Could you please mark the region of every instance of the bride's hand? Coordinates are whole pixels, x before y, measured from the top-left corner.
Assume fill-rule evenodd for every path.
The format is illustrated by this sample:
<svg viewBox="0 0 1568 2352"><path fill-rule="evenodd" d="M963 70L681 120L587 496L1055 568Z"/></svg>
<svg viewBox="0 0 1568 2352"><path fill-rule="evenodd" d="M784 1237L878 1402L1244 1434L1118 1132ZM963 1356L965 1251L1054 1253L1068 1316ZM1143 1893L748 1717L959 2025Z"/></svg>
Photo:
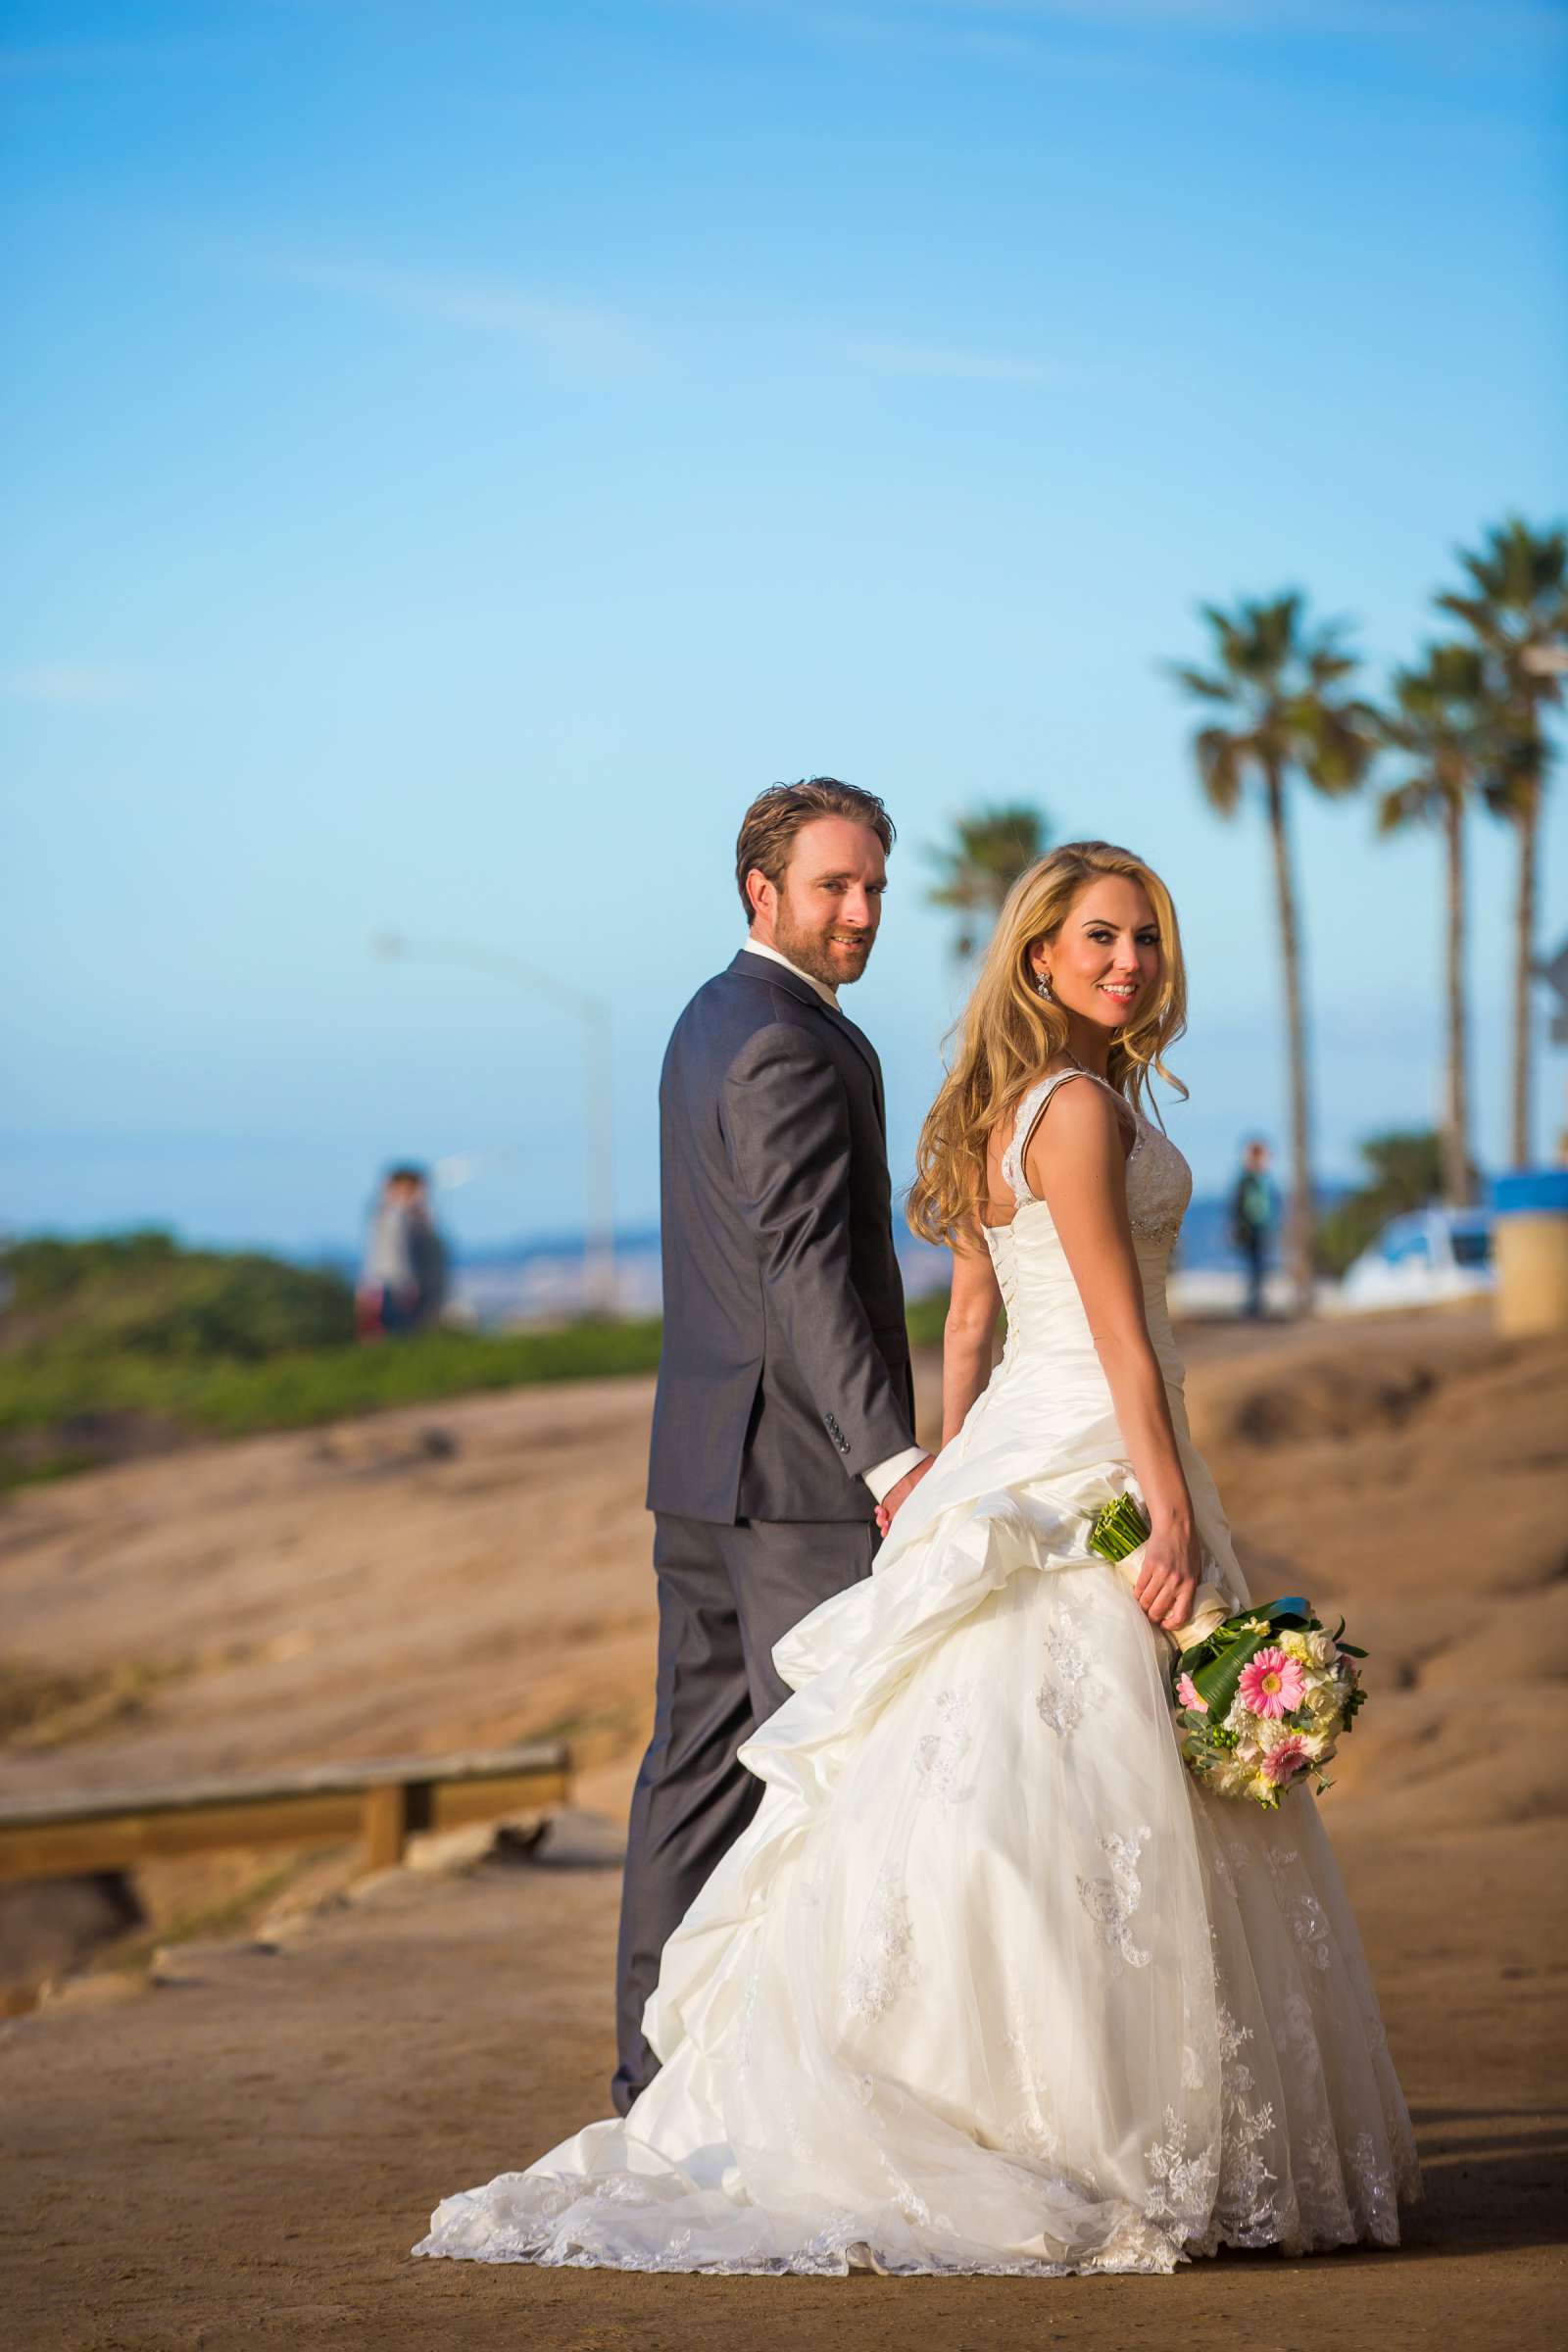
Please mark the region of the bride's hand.
<svg viewBox="0 0 1568 2352"><path fill-rule="evenodd" d="M1172 1633L1189 1621L1201 1571L1201 1546L1195 1529L1152 1534L1145 1547L1144 1561L1135 1588L1135 1596L1151 1622Z"/></svg>

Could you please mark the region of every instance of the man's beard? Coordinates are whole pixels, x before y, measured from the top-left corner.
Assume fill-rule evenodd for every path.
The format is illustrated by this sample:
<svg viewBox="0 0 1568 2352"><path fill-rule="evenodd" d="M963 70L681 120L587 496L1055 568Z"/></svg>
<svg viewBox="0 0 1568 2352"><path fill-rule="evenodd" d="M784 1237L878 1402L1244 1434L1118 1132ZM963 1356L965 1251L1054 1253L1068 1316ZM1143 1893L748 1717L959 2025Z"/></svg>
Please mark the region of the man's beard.
<svg viewBox="0 0 1568 2352"><path fill-rule="evenodd" d="M833 989L851 984L861 976L870 953L872 934L858 934L862 950L858 960L835 960L830 943L831 936L796 928L781 905L774 925L774 943L778 951L802 971Z"/></svg>

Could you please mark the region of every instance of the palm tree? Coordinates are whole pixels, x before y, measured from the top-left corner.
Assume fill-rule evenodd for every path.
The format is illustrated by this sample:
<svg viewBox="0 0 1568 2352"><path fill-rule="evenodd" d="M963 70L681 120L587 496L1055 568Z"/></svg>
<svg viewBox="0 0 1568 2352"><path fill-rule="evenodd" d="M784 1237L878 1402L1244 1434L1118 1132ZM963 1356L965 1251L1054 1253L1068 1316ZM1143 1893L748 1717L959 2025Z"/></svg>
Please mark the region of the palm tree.
<svg viewBox="0 0 1568 2352"><path fill-rule="evenodd" d="M1034 805L1014 804L984 808L955 820L953 847L927 849L926 856L942 877L927 890L928 904L957 909L960 919L954 950L960 961L971 957L988 935L1014 881L1046 853L1051 822Z"/></svg>
<svg viewBox="0 0 1568 2352"><path fill-rule="evenodd" d="M1358 663L1343 647L1340 624L1306 625L1301 595L1292 591L1269 602L1244 602L1232 615L1210 605L1200 608L1212 632L1216 665L1211 671L1171 663L1172 674L1191 694L1227 709L1230 723L1205 726L1193 739L1200 779L1210 806L1227 818L1238 811L1250 775L1260 787L1270 839L1283 970L1290 1081L1291 1194L1286 1240L1287 1263L1299 1313L1310 1313L1313 1299L1313 1211L1308 1058L1302 996L1300 942L1288 822L1287 784L1293 774L1328 796L1344 795L1358 787L1374 751L1373 712L1341 690Z"/></svg>
<svg viewBox="0 0 1568 2352"><path fill-rule="evenodd" d="M1544 730L1544 710L1562 701L1562 673L1568 665L1568 534L1561 529L1536 534L1516 515L1490 530L1480 553L1457 551L1471 583L1469 592L1441 594L1436 602L1470 627L1487 665L1491 690L1506 715L1505 741L1485 788L1488 807L1517 828L1519 855L1515 906L1511 1119L1511 1158L1516 1167L1529 1163L1532 1044L1531 1013L1541 806L1552 753Z"/></svg>
<svg viewBox="0 0 1568 2352"><path fill-rule="evenodd" d="M1446 1109L1442 1133L1442 1187L1448 1205L1466 1206L1473 1197L1474 1174L1469 1146L1468 1063L1464 987L1465 936L1465 820L1469 799L1498 760L1501 717L1489 693L1484 658L1476 646L1446 642L1428 647L1423 665L1394 672L1394 707L1378 715L1378 733L1383 743L1414 763L1404 779L1382 793L1378 807L1378 830L1388 835L1416 822L1441 826L1445 847L1446 897L1445 947L1446 1021Z"/></svg>

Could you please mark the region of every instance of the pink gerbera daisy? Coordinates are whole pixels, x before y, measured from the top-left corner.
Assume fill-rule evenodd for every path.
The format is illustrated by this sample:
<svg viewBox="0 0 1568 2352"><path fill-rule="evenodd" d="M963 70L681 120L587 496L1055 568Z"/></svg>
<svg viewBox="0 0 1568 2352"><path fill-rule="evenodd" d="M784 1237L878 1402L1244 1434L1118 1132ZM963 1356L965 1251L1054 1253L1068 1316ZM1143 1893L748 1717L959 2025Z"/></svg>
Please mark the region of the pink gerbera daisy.
<svg viewBox="0 0 1568 2352"><path fill-rule="evenodd" d="M1239 1692L1245 1706L1256 1716L1277 1719L1298 1705L1304 1693L1304 1681L1299 1664L1280 1649L1271 1647L1259 1651L1241 1673Z"/></svg>
<svg viewBox="0 0 1568 2352"><path fill-rule="evenodd" d="M1208 1712L1208 1703L1199 1692L1191 1675L1184 1673L1179 1678L1177 1684L1177 1694L1184 1708L1203 1713Z"/></svg>
<svg viewBox="0 0 1568 2352"><path fill-rule="evenodd" d="M1312 1760L1304 1741L1297 1736L1288 1736L1275 1744L1263 1761L1262 1770L1264 1777L1276 1787L1284 1786L1309 1767Z"/></svg>

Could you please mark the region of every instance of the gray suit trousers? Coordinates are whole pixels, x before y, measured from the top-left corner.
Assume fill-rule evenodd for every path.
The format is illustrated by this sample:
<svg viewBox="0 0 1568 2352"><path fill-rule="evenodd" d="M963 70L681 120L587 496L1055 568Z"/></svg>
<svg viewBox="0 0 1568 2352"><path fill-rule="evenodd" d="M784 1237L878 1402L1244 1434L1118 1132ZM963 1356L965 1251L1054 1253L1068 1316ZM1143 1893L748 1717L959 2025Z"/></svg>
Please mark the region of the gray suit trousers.
<svg viewBox="0 0 1568 2352"><path fill-rule="evenodd" d="M660 1604L656 1724L633 1793L623 1885L617 1970L618 2067L611 2088L614 2106L623 2115L659 2068L640 2029L645 2004L658 1980L662 1949L700 1888L755 1813L762 1787L737 1760L738 1747L789 1695L770 1655L777 1641L819 1603L869 1573L878 1539L872 1522L711 1523L657 1513L654 1553Z"/></svg>

